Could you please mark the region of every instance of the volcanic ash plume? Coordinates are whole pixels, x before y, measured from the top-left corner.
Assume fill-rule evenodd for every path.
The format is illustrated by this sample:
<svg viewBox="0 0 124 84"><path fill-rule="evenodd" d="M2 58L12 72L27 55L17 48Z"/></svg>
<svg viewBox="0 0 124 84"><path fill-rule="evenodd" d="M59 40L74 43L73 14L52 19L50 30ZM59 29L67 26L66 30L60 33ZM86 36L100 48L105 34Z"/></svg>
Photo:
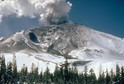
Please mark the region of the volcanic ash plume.
<svg viewBox="0 0 124 84"><path fill-rule="evenodd" d="M34 18L38 17L40 22L45 25L56 24L60 24L69 22L69 17L68 12L69 14L72 5L71 3L66 1L67 0L0 0L0 22L2 22L2 18L6 16L15 15L17 16L15 17L19 17L18 18L23 16L26 17Z"/></svg>

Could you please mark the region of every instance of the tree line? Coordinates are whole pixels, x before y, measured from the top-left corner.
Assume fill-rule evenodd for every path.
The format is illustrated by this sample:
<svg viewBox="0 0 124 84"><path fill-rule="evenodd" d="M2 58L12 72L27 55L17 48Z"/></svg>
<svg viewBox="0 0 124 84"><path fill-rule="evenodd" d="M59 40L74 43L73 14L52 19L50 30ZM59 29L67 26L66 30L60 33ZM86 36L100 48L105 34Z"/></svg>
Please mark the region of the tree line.
<svg viewBox="0 0 124 84"><path fill-rule="evenodd" d="M105 72L101 70L103 69L101 68L100 67L99 73L99 77L97 78L95 74L93 69L89 69L91 70L89 72L86 65L83 73L78 73L78 71L76 67L70 67L68 61L66 60L64 64L60 66L56 65L55 70L53 73L50 73L50 71L48 67L46 68L45 72L42 72L42 70L39 74L38 70L38 66L37 68L33 63L31 69L31 70L29 73L27 68L24 64L20 71L17 71L17 68L16 61L17 60L13 59L13 62L9 62L6 66L5 61L5 57L3 56L1 57L0 58L0 84L124 84L124 68L119 66L117 63L116 68L116 72L114 72L112 68L110 72L109 73L107 69Z"/></svg>

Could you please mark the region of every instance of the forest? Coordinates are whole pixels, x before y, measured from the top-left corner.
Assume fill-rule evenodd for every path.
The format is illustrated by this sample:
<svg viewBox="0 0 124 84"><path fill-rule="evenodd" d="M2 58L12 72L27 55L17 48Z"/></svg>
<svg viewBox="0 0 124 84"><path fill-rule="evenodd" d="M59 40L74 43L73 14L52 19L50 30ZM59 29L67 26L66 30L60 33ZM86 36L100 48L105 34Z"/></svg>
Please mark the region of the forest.
<svg viewBox="0 0 124 84"><path fill-rule="evenodd" d="M67 59L64 64L60 66L56 65L55 70L53 73L50 73L50 71L48 67L46 68L45 72L38 72L38 67L37 67L33 64L32 63L31 70L29 73L27 68L24 64L20 71L17 70L17 66L16 61L17 60L13 59L13 62L9 62L6 66L5 59L5 58L6 57L2 56L0 58L0 84L124 84L124 69L123 67L119 67L119 64L115 65L116 67L116 71L114 72L112 68L110 72L107 71L109 70L104 71L103 72L102 67L99 72L99 77L96 77L96 76L93 69L90 69L90 71L88 71L87 66L85 66L84 71L85 72L79 73L76 67L75 66L71 67L70 68L69 64Z"/></svg>

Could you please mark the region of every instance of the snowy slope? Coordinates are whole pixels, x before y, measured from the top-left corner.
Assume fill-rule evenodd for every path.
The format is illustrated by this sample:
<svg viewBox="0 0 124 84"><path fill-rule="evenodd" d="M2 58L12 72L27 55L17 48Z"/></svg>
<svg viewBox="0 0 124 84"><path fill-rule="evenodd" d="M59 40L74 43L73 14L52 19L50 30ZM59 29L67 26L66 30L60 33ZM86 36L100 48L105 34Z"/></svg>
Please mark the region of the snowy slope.
<svg viewBox="0 0 124 84"><path fill-rule="evenodd" d="M8 53L2 55L4 55L6 60L5 60L7 65L8 62L13 62L13 58L16 57L17 67L18 65L17 69L20 70L21 70L21 69L23 66L24 65L28 67L28 71L32 70L31 69L32 64L34 64L36 68L37 66L39 69L39 73L41 71L45 71L47 66L48 68L49 66L50 71L53 72L56 65L57 64L51 61L49 62L46 60L53 60L51 58L44 60L46 59L42 60L43 59L40 60L35 58L35 56L38 56L36 55L41 56L37 54L30 54L29 56L29 54L18 52L20 53L12 54ZM62 61L61 59L60 61Z"/></svg>
<svg viewBox="0 0 124 84"><path fill-rule="evenodd" d="M30 30L23 30L4 38L4 39L0 41L0 51L6 56L7 62L11 60L14 53L16 56L17 61L19 69L20 69L23 64L28 65L30 70L30 64L34 63L38 66L41 67L42 64L42 68L46 68L46 66L52 67L51 68L52 72L56 64L61 64L65 61L65 57L71 58L69 60L69 61L72 65L76 64L79 71L83 70L84 65L88 65L89 69L94 68L96 73L98 73L98 67L102 65L105 71L108 67L110 71L111 68L115 68L116 64L118 64L123 67L124 63L123 64L124 57L124 39L108 34L91 29L84 26L79 25L75 24L61 24L63 25L58 25L44 26ZM5 54L7 53L12 53L10 54Z"/></svg>

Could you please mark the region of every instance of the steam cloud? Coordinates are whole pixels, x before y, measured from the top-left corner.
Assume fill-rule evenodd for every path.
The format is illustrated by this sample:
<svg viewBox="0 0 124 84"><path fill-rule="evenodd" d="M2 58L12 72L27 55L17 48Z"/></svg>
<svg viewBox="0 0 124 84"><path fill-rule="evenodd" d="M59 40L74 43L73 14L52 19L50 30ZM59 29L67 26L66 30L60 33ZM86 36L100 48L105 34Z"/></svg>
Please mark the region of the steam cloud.
<svg viewBox="0 0 124 84"><path fill-rule="evenodd" d="M46 25L55 24L59 24L69 22L69 17L68 12L69 14L72 5L71 3L66 1L67 0L0 0L0 22L2 22L2 18L8 16L12 15L16 15L17 18L18 16L18 18L23 16L33 18L39 17L40 18L39 20L42 24Z"/></svg>

